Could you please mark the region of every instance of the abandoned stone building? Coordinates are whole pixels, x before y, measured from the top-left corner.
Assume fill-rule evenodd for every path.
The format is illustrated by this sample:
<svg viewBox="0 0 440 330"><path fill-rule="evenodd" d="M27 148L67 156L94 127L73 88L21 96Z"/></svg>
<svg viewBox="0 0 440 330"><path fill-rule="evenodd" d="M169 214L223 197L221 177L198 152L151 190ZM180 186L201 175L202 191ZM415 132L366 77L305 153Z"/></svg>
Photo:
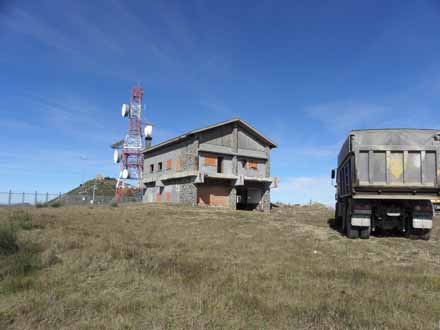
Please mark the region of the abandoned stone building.
<svg viewBox="0 0 440 330"><path fill-rule="evenodd" d="M162 202L225 207L236 209L270 211L270 189L276 185L276 180L270 176L270 151L277 146L248 124L238 118L227 121L200 129L192 131L154 146L149 147L144 150L144 172L143 179L145 187L144 202Z"/></svg>

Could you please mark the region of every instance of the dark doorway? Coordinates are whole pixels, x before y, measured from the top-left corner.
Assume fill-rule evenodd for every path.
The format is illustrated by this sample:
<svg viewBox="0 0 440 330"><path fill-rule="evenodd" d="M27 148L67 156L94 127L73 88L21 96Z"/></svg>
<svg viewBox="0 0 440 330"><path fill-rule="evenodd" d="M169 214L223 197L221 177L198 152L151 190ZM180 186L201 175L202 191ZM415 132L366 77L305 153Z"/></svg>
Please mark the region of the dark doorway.
<svg viewBox="0 0 440 330"><path fill-rule="evenodd" d="M237 201L236 208L239 210L246 210L247 208L247 198L248 200L247 189L245 188L237 188L236 192L237 194Z"/></svg>
<svg viewBox="0 0 440 330"><path fill-rule="evenodd" d="M239 210L254 210L258 208L259 207L259 203L261 199L262 194L261 189L250 187L242 187L238 188L237 186L236 192L237 196L237 200L236 207Z"/></svg>

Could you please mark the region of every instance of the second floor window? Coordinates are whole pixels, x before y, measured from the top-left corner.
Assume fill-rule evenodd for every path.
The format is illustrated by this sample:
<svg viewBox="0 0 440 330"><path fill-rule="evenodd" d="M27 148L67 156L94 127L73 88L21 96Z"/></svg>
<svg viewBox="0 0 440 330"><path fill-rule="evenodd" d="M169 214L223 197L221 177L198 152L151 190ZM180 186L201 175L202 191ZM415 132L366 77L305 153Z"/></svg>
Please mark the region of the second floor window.
<svg viewBox="0 0 440 330"><path fill-rule="evenodd" d="M223 173L223 157L217 157L217 173Z"/></svg>
<svg viewBox="0 0 440 330"><path fill-rule="evenodd" d="M258 165L256 161L248 161L248 168L254 170L258 170Z"/></svg>
<svg viewBox="0 0 440 330"><path fill-rule="evenodd" d="M159 162L158 165L158 170L159 172L162 171L163 167L163 163L161 162Z"/></svg>
<svg viewBox="0 0 440 330"><path fill-rule="evenodd" d="M154 164L150 164L150 173L153 173L154 171Z"/></svg>
<svg viewBox="0 0 440 330"><path fill-rule="evenodd" d="M204 164L205 166L209 166L216 167L217 165L217 157L211 156L205 156L204 159Z"/></svg>

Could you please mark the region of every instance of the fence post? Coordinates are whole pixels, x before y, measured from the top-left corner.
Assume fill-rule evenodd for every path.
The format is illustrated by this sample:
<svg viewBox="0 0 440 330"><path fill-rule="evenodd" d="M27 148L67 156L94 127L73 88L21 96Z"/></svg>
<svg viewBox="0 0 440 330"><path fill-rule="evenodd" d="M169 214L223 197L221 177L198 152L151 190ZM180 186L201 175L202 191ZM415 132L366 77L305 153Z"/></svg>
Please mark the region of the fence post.
<svg viewBox="0 0 440 330"><path fill-rule="evenodd" d="M22 195L22 204L24 204L25 200L25 192L23 192Z"/></svg>
<svg viewBox="0 0 440 330"><path fill-rule="evenodd" d="M47 191L46 196L46 204L48 201L49 195Z"/></svg>
<svg viewBox="0 0 440 330"><path fill-rule="evenodd" d="M37 191L35 191L35 195L34 200L36 206L38 203L38 195Z"/></svg>
<svg viewBox="0 0 440 330"><path fill-rule="evenodd" d="M96 187L96 181L93 186L92 199L92 204L96 203L95 202Z"/></svg>
<svg viewBox="0 0 440 330"><path fill-rule="evenodd" d="M8 200L8 204L10 207L11 204L12 192L13 191L9 190Z"/></svg>

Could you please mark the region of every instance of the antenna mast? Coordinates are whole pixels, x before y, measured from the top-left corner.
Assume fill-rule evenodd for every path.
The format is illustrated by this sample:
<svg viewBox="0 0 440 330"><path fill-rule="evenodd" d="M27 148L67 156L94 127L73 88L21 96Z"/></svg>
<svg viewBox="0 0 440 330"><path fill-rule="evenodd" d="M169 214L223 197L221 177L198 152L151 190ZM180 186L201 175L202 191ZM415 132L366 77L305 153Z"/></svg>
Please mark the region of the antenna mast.
<svg viewBox="0 0 440 330"><path fill-rule="evenodd" d="M142 87L133 87L131 96L130 105L123 103L121 113L123 117L128 118L129 122L127 135L122 143L117 143L113 145L114 150L114 163L121 163L121 170L117 181L115 198L116 202L120 202L128 188L132 188L135 186L138 193L142 193L143 189L142 177L143 171L143 150L145 146L141 118L143 106L142 102L143 96L143 91ZM147 125L144 130L147 138L151 140L152 125ZM136 184L129 183L137 180Z"/></svg>

